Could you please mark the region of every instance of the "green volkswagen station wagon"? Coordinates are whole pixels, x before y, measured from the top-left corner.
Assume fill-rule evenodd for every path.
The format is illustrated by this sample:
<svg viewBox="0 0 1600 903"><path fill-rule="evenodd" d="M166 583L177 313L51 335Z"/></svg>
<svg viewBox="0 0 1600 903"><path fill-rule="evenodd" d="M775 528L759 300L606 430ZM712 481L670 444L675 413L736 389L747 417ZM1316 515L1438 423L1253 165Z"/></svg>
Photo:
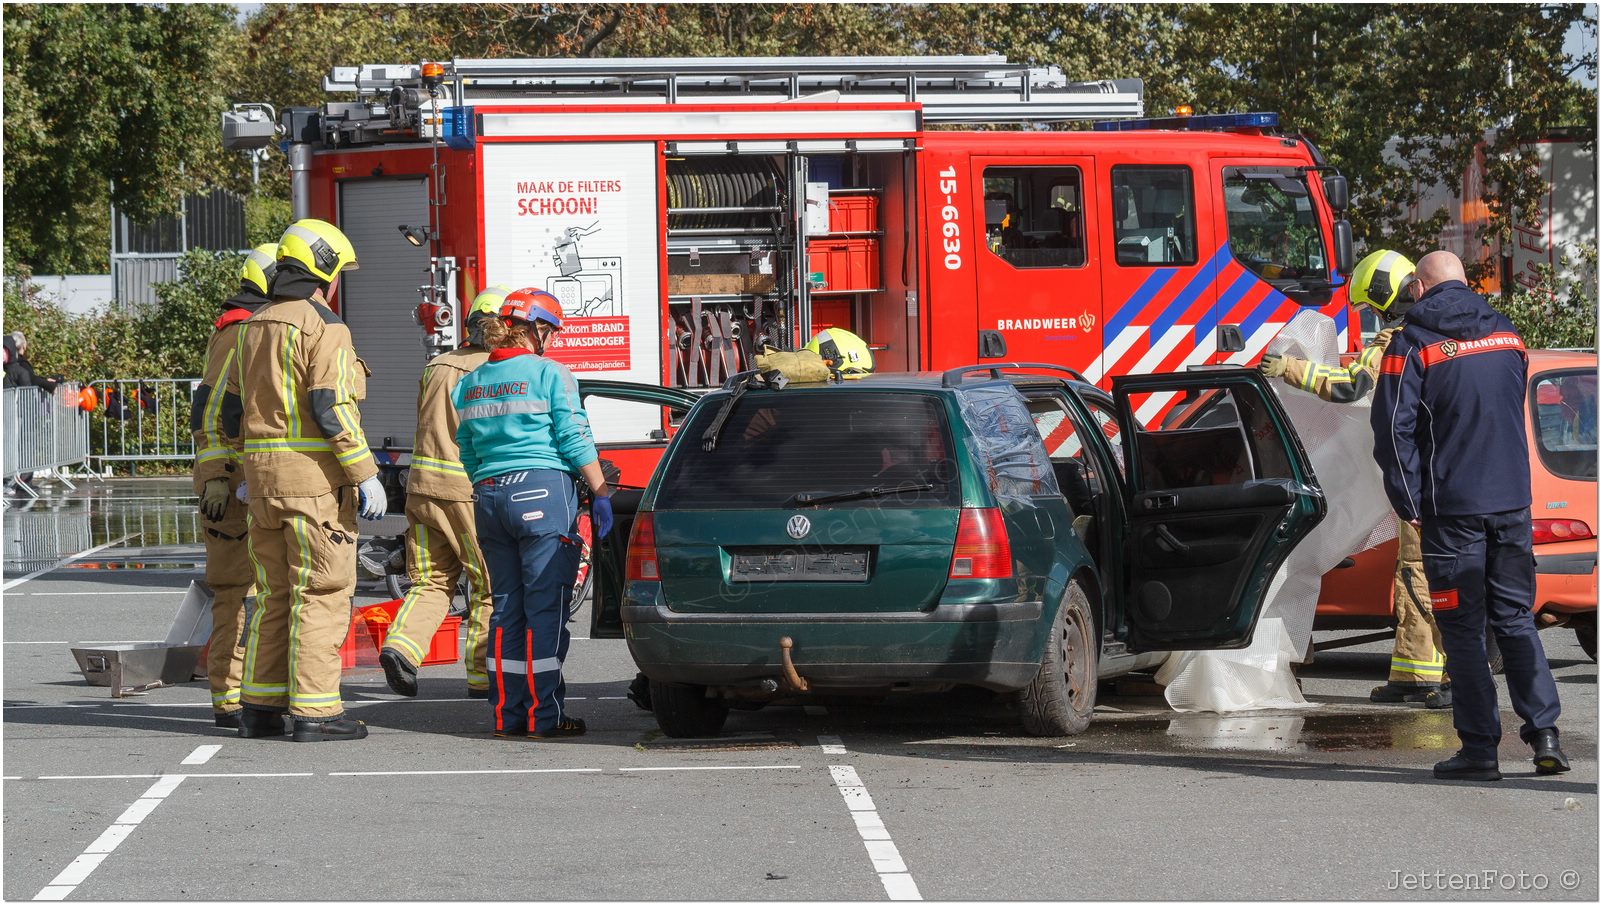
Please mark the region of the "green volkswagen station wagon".
<svg viewBox="0 0 1600 903"><path fill-rule="evenodd" d="M1019 695L1024 729L1038 735L1071 735L1089 726L1098 679L1153 665L1168 650L1247 646L1274 572L1327 510L1307 457L1274 394L1253 368L1117 377L1109 396L1073 372L1049 365L1010 364L772 388L756 374L739 374L691 408L645 490L616 494L617 529L595 557L594 636L625 636L638 667L649 678L654 715L669 737L708 736L721 730L730 708L817 694L937 691L966 685ZM1201 426L1143 427L1182 397L1225 396Z"/></svg>

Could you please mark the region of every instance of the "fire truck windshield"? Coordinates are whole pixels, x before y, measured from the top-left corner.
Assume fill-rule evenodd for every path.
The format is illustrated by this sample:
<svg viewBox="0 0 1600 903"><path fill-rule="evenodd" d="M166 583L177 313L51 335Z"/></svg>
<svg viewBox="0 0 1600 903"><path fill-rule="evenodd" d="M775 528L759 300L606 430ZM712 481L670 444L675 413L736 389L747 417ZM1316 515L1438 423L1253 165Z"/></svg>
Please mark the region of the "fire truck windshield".
<svg viewBox="0 0 1600 903"><path fill-rule="evenodd" d="M1329 260L1319 220L1304 176L1291 167L1229 168L1223 172L1229 244L1232 254L1241 264L1266 280L1326 284L1329 279Z"/></svg>

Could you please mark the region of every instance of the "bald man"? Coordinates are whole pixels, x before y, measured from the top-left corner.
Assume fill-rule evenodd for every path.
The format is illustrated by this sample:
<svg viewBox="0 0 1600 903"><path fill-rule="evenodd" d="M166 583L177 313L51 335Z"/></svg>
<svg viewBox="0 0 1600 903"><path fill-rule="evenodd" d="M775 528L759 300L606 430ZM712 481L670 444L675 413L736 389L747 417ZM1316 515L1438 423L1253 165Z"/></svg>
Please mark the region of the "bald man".
<svg viewBox="0 0 1600 903"><path fill-rule="evenodd" d="M1570 769L1558 741L1559 698L1531 613L1535 584L1531 526L1531 484L1525 422L1527 355L1521 338L1509 321L1468 288L1461 261L1450 252L1436 251L1419 260L1412 289L1418 296L1383 357L1372 409L1376 459L1384 473L1386 494L1401 518L1419 527L1433 613L1443 641L1454 697L1454 724L1462 745L1455 757L1433 766L1436 779L1499 781L1498 752L1501 730L1496 686L1487 664L1485 626L1495 630L1513 709L1522 720L1521 739L1532 747L1537 774L1557 774Z"/></svg>

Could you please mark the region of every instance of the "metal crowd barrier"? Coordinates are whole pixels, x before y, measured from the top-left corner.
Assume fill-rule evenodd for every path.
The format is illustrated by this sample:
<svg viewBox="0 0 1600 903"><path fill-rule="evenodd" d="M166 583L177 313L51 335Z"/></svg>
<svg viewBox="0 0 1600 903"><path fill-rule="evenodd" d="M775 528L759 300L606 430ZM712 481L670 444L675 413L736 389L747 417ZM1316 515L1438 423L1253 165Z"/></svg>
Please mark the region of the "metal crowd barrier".
<svg viewBox="0 0 1600 903"><path fill-rule="evenodd" d="M12 482L28 494L36 497L37 493L18 477L37 471L49 470L52 476L72 489L72 485L63 472L63 468L86 463L89 450L89 430L88 415L79 405L80 387L74 383L65 383L58 387L53 395L36 386L5 388L3 405L3 470L0 479Z"/></svg>
<svg viewBox="0 0 1600 903"><path fill-rule="evenodd" d="M111 463L127 463L134 472L140 462L171 462L192 461L195 453L189 418L192 395L200 380L192 378L162 379L118 379L97 381L91 384L99 400L90 458L98 468Z"/></svg>

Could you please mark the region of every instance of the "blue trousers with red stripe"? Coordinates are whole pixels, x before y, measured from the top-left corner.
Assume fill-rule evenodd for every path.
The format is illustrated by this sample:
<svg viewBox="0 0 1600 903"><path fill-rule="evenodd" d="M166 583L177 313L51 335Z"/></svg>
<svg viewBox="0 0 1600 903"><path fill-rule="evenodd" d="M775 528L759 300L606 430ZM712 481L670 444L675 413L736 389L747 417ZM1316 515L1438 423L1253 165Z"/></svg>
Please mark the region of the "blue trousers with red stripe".
<svg viewBox="0 0 1600 903"><path fill-rule="evenodd" d="M1529 509L1494 514L1423 517L1421 533L1423 563L1429 586L1433 613L1445 646L1446 664L1453 690L1453 720L1465 754L1476 759L1498 759L1501 725L1497 689L1486 659L1485 627L1494 631L1504 662L1504 673L1513 710L1524 720L1519 735L1527 742L1537 730L1553 728L1561 711L1557 691L1531 612L1536 584Z"/></svg>
<svg viewBox="0 0 1600 903"><path fill-rule="evenodd" d="M487 666L495 732L514 734L549 731L564 715L565 684L560 670L571 642L567 624L581 551L576 531L577 493L573 476L562 471L540 469L511 472L479 482L475 487L475 516L478 538L493 595Z"/></svg>

